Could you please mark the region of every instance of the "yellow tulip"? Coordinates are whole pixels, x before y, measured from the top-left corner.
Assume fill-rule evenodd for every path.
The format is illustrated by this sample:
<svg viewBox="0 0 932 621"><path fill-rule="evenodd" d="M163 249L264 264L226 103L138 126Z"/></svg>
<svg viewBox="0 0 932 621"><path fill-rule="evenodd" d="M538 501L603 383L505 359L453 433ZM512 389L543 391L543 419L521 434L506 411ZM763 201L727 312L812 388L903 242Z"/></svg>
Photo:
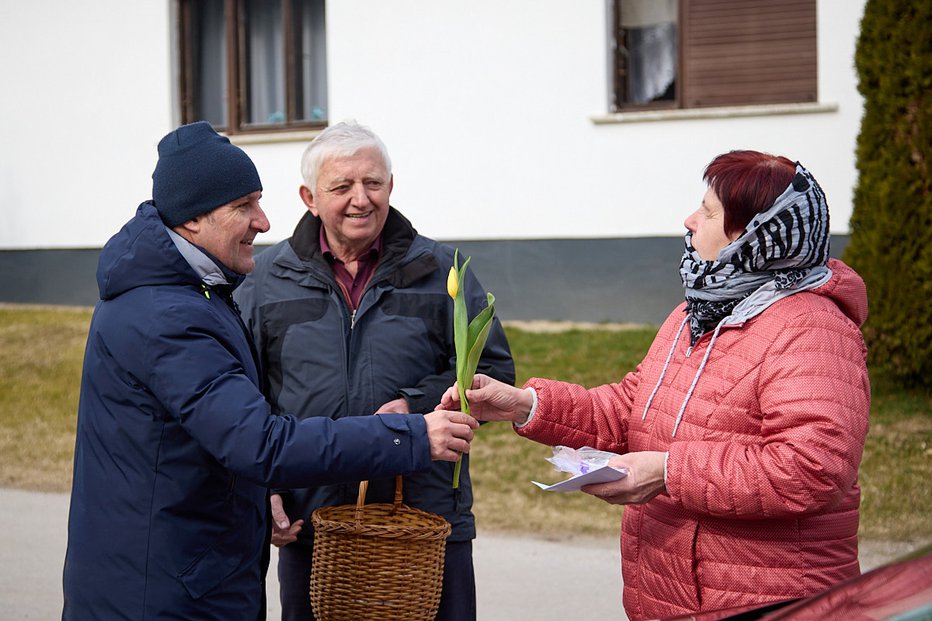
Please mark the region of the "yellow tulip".
<svg viewBox="0 0 932 621"><path fill-rule="evenodd" d="M469 258L460 266L458 248L454 251L453 263L447 281L447 292L453 300L453 332L456 363L456 375L459 394L461 411L466 414L470 413L469 405L465 395L465 388L472 385L475 373L488 336L493 324L494 306L494 295L487 293L487 306L481 310L470 321L464 296L459 295L459 281L465 274L471 258ZM462 459L454 465L453 488L458 489Z"/></svg>
<svg viewBox="0 0 932 621"><path fill-rule="evenodd" d="M447 290L450 297L455 300L458 292L458 275L455 266L450 268L447 281Z"/></svg>

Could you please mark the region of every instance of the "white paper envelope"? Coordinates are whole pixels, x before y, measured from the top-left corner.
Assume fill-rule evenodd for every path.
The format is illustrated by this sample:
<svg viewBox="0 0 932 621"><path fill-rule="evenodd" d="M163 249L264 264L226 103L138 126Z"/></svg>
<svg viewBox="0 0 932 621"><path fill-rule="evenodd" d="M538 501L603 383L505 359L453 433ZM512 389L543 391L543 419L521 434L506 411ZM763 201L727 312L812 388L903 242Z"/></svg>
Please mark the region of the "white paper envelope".
<svg viewBox="0 0 932 621"><path fill-rule="evenodd" d="M531 481L536 485L545 491L564 492L577 491L584 485L609 482L619 480L627 476L628 470L619 470L606 465L602 467L584 474L578 475L564 481L551 485L544 484L536 481Z"/></svg>

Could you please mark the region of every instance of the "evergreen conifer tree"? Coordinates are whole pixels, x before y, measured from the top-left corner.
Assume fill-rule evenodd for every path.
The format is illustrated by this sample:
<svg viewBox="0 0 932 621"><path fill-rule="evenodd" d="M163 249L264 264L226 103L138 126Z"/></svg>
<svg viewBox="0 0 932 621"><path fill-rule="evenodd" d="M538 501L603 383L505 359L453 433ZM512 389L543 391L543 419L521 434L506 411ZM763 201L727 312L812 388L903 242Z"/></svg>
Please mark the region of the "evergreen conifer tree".
<svg viewBox="0 0 932 621"><path fill-rule="evenodd" d="M872 366L905 386L932 388L932 179L930 161L932 141L932 0L867 0L855 57L865 108L857 144L858 185L855 189L850 241L843 258L861 274L867 284L870 314L864 328Z"/></svg>

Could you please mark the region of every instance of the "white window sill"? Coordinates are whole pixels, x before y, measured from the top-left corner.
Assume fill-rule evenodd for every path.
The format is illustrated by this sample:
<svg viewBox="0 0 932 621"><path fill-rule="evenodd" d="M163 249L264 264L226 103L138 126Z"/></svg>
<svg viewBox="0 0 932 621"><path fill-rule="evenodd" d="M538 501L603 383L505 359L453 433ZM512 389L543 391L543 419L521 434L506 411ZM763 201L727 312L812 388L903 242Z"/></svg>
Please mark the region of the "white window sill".
<svg viewBox="0 0 932 621"><path fill-rule="evenodd" d="M836 103L797 103L795 104L778 104L682 109L649 110L613 113L590 116L590 120L597 125L659 121L705 119L736 118L744 117L837 112L840 106Z"/></svg>
<svg viewBox="0 0 932 621"><path fill-rule="evenodd" d="M300 142L307 143L314 139L323 129L315 129L313 130L306 130L256 133L226 134L232 143L238 145L267 144L294 142Z"/></svg>

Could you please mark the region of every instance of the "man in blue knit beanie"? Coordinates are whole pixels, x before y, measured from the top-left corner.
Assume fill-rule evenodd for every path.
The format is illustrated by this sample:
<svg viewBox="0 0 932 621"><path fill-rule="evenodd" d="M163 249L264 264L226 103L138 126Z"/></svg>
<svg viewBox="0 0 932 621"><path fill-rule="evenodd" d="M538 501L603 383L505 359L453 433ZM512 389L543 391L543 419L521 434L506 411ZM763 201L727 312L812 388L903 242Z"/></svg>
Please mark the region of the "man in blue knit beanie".
<svg viewBox="0 0 932 621"><path fill-rule="evenodd" d="M180 236L218 259L221 273L226 268L239 276L250 272L254 266L252 255L252 241L258 233L268 231L269 223L259 205L262 187L256 167L244 151L216 132L208 122L200 121L182 126L165 136L158 144L159 159L153 174L153 203L163 223ZM226 227L203 226L203 220L208 219L212 225L215 217L222 218Z"/></svg>
<svg viewBox="0 0 932 621"><path fill-rule="evenodd" d="M102 248L97 273L100 296L88 334L77 419L74 470L63 584L64 620L123 619L257 620L266 618L265 577L269 556L269 487L297 488L428 471L434 459L455 461L468 450L476 422L466 415L439 412L422 417L397 414L352 417L338 421L273 415L260 389L259 361L232 299L232 291L254 266L252 248L255 237L270 228L259 202L262 188L256 168L247 155L202 121L174 129L158 144L159 158L153 177L153 200L142 202L133 218Z"/></svg>
<svg viewBox="0 0 932 621"><path fill-rule="evenodd" d="M229 139L216 133L208 122L200 121L180 127L163 138L158 145L159 159L153 175L153 198L156 208L167 226L173 227L241 197L263 190L255 165L242 149L230 143Z"/></svg>

